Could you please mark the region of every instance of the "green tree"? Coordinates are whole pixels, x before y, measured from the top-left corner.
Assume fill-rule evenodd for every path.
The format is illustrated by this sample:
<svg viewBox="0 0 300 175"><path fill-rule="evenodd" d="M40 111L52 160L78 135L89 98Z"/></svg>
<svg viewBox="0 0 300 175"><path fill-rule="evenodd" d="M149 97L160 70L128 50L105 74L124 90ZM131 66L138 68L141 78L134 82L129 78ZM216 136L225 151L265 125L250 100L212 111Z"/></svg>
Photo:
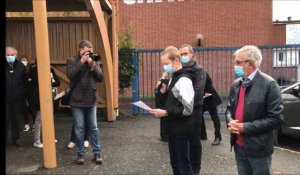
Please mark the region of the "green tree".
<svg viewBox="0 0 300 175"><path fill-rule="evenodd" d="M121 34L117 37L119 37L119 92L122 94L124 94L125 88L127 88L131 86L132 82L132 77L136 70L135 69L132 63L130 58L132 57L132 49L136 49L138 48L138 44L133 41L132 34L132 28L129 26L127 26L125 30L124 34Z"/></svg>

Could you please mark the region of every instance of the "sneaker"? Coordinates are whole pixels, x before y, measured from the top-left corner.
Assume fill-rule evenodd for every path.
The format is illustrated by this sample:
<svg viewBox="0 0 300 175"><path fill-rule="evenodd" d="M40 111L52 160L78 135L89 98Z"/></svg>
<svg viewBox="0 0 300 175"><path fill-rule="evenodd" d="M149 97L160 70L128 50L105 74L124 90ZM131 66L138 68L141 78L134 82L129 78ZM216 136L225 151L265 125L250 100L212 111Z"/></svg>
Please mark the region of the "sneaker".
<svg viewBox="0 0 300 175"><path fill-rule="evenodd" d="M70 143L66 146L70 149L74 148L76 144L73 142L68 142Z"/></svg>
<svg viewBox="0 0 300 175"><path fill-rule="evenodd" d="M30 129L30 128L29 124L25 124L24 129L23 127L23 131L29 131Z"/></svg>
<svg viewBox="0 0 300 175"><path fill-rule="evenodd" d="M89 141L84 141L84 147L87 148L89 147Z"/></svg>
<svg viewBox="0 0 300 175"><path fill-rule="evenodd" d="M80 165L84 164L84 156L82 155L78 155L78 157L76 161L76 164Z"/></svg>
<svg viewBox="0 0 300 175"><path fill-rule="evenodd" d="M96 164L102 164L102 159L100 155L101 154L94 154L93 162L94 160Z"/></svg>
<svg viewBox="0 0 300 175"><path fill-rule="evenodd" d="M43 148L43 143L42 143L39 141L38 141L34 143L33 146L39 148Z"/></svg>

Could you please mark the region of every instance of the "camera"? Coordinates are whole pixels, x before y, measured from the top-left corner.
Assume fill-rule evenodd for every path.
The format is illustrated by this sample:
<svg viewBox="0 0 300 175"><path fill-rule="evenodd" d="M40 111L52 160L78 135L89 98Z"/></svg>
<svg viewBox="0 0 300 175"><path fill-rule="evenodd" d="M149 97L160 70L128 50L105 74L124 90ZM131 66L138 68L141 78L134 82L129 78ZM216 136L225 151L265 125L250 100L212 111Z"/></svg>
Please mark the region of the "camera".
<svg viewBox="0 0 300 175"><path fill-rule="evenodd" d="M100 58L99 54L94 53L90 51L88 51L84 53L84 55L88 55L93 61L99 61L100 59Z"/></svg>

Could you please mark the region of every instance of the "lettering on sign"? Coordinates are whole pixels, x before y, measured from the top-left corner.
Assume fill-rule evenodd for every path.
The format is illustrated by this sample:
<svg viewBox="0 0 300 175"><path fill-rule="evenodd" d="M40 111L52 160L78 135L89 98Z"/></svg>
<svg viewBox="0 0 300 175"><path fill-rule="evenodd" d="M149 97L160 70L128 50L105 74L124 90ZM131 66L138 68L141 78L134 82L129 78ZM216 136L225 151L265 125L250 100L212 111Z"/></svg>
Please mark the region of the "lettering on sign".
<svg viewBox="0 0 300 175"><path fill-rule="evenodd" d="M128 5L138 4L145 3L154 3L169 2L174 2L178 1L176 2L185 1L183 0L123 0L124 3Z"/></svg>
<svg viewBox="0 0 300 175"><path fill-rule="evenodd" d="M300 24L287 24L286 27L286 44L300 44Z"/></svg>

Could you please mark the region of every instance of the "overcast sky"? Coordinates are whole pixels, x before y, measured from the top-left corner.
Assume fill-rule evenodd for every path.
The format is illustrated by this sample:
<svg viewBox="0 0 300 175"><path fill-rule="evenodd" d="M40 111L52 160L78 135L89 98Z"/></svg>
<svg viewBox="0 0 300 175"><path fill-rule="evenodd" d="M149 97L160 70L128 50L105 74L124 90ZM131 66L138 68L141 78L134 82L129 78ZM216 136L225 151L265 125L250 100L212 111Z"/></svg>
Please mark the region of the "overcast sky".
<svg viewBox="0 0 300 175"><path fill-rule="evenodd" d="M278 19L280 21L287 21L287 17L291 16L292 18L290 19L295 20L300 20L300 0L273 0L273 21L277 20Z"/></svg>

